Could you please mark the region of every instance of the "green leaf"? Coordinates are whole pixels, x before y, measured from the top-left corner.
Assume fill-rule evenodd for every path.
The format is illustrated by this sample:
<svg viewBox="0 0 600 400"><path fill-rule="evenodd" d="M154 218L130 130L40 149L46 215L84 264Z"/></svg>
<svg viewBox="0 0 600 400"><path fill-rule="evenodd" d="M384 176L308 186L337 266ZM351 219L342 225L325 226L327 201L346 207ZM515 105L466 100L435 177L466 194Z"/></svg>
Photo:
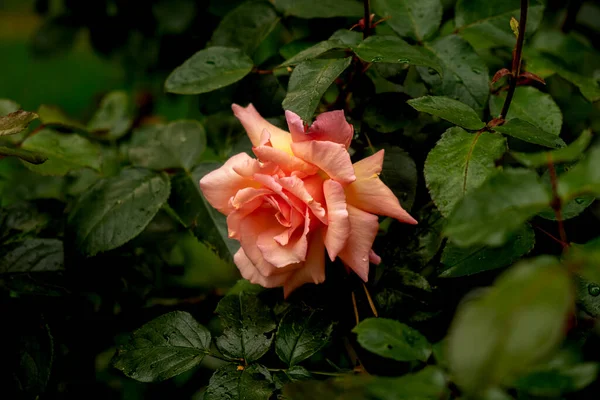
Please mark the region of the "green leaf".
<svg viewBox="0 0 600 400"><path fill-rule="evenodd" d="M178 168L189 169L196 164L199 158L206 148L206 135L204 127L199 122L188 120L178 120L165 126L159 125L152 125L140 128L134 131L131 143L128 149L129 157L132 165L161 170L172 168Z"/></svg>
<svg viewBox="0 0 600 400"><path fill-rule="evenodd" d="M232 262L233 258L239 247L239 242L229 238L226 217L213 208L203 196L199 186L199 181L204 175L221 166L220 164L200 164L190 172L182 172L172 177L171 182L173 195L169 199L169 204L187 228L191 229L195 236L206 244L218 254L225 261Z"/></svg>
<svg viewBox="0 0 600 400"><path fill-rule="evenodd" d="M115 91L109 93L103 97L97 110L88 123L87 129L93 133L99 138L107 140L112 140L120 138L128 132L133 123L132 111L129 97L126 92L120 91Z"/></svg>
<svg viewBox="0 0 600 400"><path fill-rule="evenodd" d="M268 2L258 1L246 1L229 12L221 21L213 33L210 43L211 46L217 46L239 48L247 54L252 55L262 42L275 27L280 20L274 9Z"/></svg>
<svg viewBox="0 0 600 400"><path fill-rule="evenodd" d="M329 340L335 324L330 317L320 310L296 307L294 307L287 312L282 319L277 330L275 344L275 350L280 359L290 367L308 358L325 346Z"/></svg>
<svg viewBox="0 0 600 400"><path fill-rule="evenodd" d="M165 83L165 90L170 93L185 94L197 94L209 92L229 85L240 80L248 74L253 69L253 62L244 52L239 49L224 47L210 47L196 53L173 71L168 77Z"/></svg>
<svg viewBox="0 0 600 400"><path fill-rule="evenodd" d="M448 236L458 245L464 247L479 244L485 244L491 246L500 246L508 240L511 234L521 227L527 220L549 205L551 196L534 171L519 169L508 169L500 173L493 175L480 186L469 193L457 204L449 218L444 233Z"/></svg>
<svg viewBox="0 0 600 400"><path fill-rule="evenodd" d="M12 112L5 116L0 116L0 136L11 135L18 133L24 130L28 127L31 122L39 117L37 113L21 110L16 111Z"/></svg>
<svg viewBox="0 0 600 400"><path fill-rule="evenodd" d="M413 109L404 105L406 97L399 93L386 92L378 94L371 98L367 104L363 113L362 120L365 123L371 128L382 133L390 133L409 126L411 121L410 117L414 117L416 114Z"/></svg>
<svg viewBox="0 0 600 400"><path fill-rule="evenodd" d="M384 400L436 400L448 398L448 391L446 378L443 372L440 368L433 366L428 366L418 372L397 377L377 377L368 384L367 391L373 398Z"/></svg>
<svg viewBox="0 0 600 400"><path fill-rule="evenodd" d="M87 132L85 126L77 121L73 120L63 112L60 108L53 106L43 104L39 106L39 107L37 112L41 121L45 126L50 127L54 127L69 128L73 130L78 132L83 133Z"/></svg>
<svg viewBox="0 0 600 400"><path fill-rule="evenodd" d="M583 159L574 167L559 177L557 189L562 201L565 203L583 194L600 195L600 146L595 146L589 150Z"/></svg>
<svg viewBox="0 0 600 400"><path fill-rule="evenodd" d="M166 175L142 169L129 168L121 171L119 175L101 180L80 197L69 215L68 222L72 229L78 249L84 254L91 256L101 252L117 248L137 236L148 224L168 198L170 191L169 181Z"/></svg>
<svg viewBox="0 0 600 400"><path fill-rule="evenodd" d="M429 51L417 46L410 45L401 39L395 36L371 36L354 48L356 55L366 62L380 63L408 64L429 67L441 75L443 70L439 60Z"/></svg>
<svg viewBox="0 0 600 400"><path fill-rule="evenodd" d="M528 71L546 77L557 74L574 85L578 87L582 94L588 101L593 102L600 100L600 82L595 78L584 76L574 72L545 56L533 50L526 52L524 57L528 66Z"/></svg>
<svg viewBox="0 0 600 400"><path fill-rule="evenodd" d="M572 306L573 296L570 278L568 272L554 257L543 256L536 258L522 261L500 276L489 291L480 298L464 302L459 307L451 326L448 338L448 357L450 368L457 384L467 392L474 393L498 384L510 385L511 381L553 351L562 342L564 335L564 321Z"/></svg>
<svg viewBox="0 0 600 400"><path fill-rule="evenodd" d="M15 243L11 245L4 245L2 258L0 260L0 274L9 273L38 272L58 271L64 269L64 258L63 245L62 241L55 239L42 239L34 238Z"/></svg>
<svg viewBox="0 0 600 400"><path fill-rule="evenodd" d="M216 339L216 345L223 354L234 359L243 359L248 364L261 358L269 349L273 340L276 323L271 315L271 311L257 296L241 292L243 293L225 296L219 303L215 311L220 317L223 328L223 335Z"/></svg>
<svg viewBox="0 0 600 400"><path fill-rule="evenodd" d="M384 318L367 318L359 323L352 331L357 334L357 340L362 347L372 352L381 356L399 361L408 361L419 360L425 362L431 354L432 350L431 345L425 337L418 331L402 323L395 320Z"/></svg>
<svg viewBox="0 0 600 400"><path fill-rule="evenodd" d="M531 227L527 224L520 230L516 233L510 236L506 243L500 247L492 247L481 245L477 245L465 248L461 248L450 242L445 247L441 257L441 263L444 264L444 268L439 277L448 278L466 276L478 273L508 266L513 263L533 249L535 242L535 235Z"/></svg>
<svg viewBox="0 0 600 400"><path fill-rule="evenodd" d="M281 389L287 384L299 381L304 381L312 379L310 372L303 367L297 365L285 370L276 372L273 376L275 385L277 389Z"/></svg>
<svg viewBox="0 0 600 400"><path fill-rule="evenodd" d="M301 117L303 121L311 121L314 113L324 93L338 76L350 65L351 59L350 57L343 59L318 59L305 61L298 65L292 73L289 81L288 92L282 104L284 109L293 111Z"/></svg>
<svg viewBox="0 0 600 400"><path fill-rule="evenodd" d="M527 122L546 132L558 137L560 133L562 124L562 114L559 108L550 95L546 94L531 86L519 86L516 89L507 115L504 120L509 120L516 118ZM502 92L499 96L491 96L490 101L490 111L493 116L499 115L506 98L506 92Z"/></svg>
<svg viewBox="0 0 600 400"><path fill-rule="evenodd" d="M449 35L440 38L429 44L424 45L441 61L443 69L441 78L434 70L422 68L417 69L422 78L432 89L434 95L451 97L468 105L480 114L486 106L489 92L489 72L485 63L468 42L456 35Z"/></svg>
<svg viewBox="0 0 600 400"><path fill-rule="evenodd" d="M379 16L390 19L386 23L400 36L422 41L432 35L438 28L441 22L443 10L440 0L375 0L373 3L373 9Z"/></svg>
<svg viewBox="0 0 600 400"><path fill-rule="evenodd" d="M293 0L274 0L275 7L286 16L292 16L309 19L316 18L351 17L362 17L363 13L363 8L361 3L353 0L305 0L301 1Z"/></svg>
<svg viewBox="0 0 600 400"><path fill-rule="evenodd" d="M509 120L502 125L492 128L496 131L516 138L526 142L552 148L557 148L565 146L565 144L563 140L551 133L541 130L534 125L524 120L514 118Z"/></svg>
<svg viewBox="0 0 600 400"><path fill-rule="evenodd" d="M456 5L455 12L455 23L457 31L476 48L487 48L503 46L512 48L516 41L510 25L511 17L520 17L520 0L490 0L483 2L476 0L459 0ZM542 0L532 0L529 4L526 35L533 33L539 25L543 16L544 4Z"/></svg>
<svg viewBox="0 0 600 400"><path fill-rule="evenodd" d="M561 217L564 221L575 217L580 214L595 201L596 197L595 195L586 194L582 194L567 201L561 202ZM545 219L556 221L556 214L550 205L537 215ZM546 185L547 190L551 190L552 186L550 170L546 169L542 175L541 180ZM555 165L555 171L559 178L569 169L569 165Z"/></svg>
<svg viewBox="0 0 600 400"><path fill-rule="evenodd" d="M320 42L299 52L278 66L280 67L284 67L292 65L296 65L304 61L318 57L330 50L351 48L359 44L362 40L362 33L342 29L335 32L328 40Z"/></svg>
<svg viewBox="0 0 600 400"><path fill-rule="evenodd" d="M48 129L44 129L28 137L21 145L23 149L35 152L47 158L47 161L40 165L25 164L27 167L35 172L45 175L52 175L63 176L71 171L87 167L99 171L101 166L100 149L99 145L77 134L64 134Z"/></svg>
<svg viewBox="0 0 600 400"><path fill-rule="evenodd" d="M152 4L152 13L157 22L158 28L157 30L160 35L165 35L173 34L175 35L184 33L186 30L192 23L197 15L196 5L193 0L160 0Z"/></svg>
<svg viewBox="0 0 600 400"><path fill-rule="evenodd" d="M11 113L18 111L21 107L19 104L9 99L1 98L0 99L0 117L2 117L6 116Z"/></svg>
<svg viewBox="0 0 600 400"><path fill-rule="evenodd" d="M41 154L27 150L22 149L18 148L11 148L3 146L0 146L0 156L10 156L17 157L32 164L41 164L45 162L48 158Z"/></svg>
<svg viewBox="0 0 600 400"><path fill-rule="evenodd" d="M33 172L26 168L19 160L12 158L5 158L0 161L0 205L6 206L27 200L44 199L54 199L63 200L64 178L60 177L47 176L43 176Z"/></svg>
<svg viewBox="0 0 600 400"><path fill-rule="evenodd" d="M122 371L126 376L142 382L155 382L164 380L180 374L198 365L209 351L211 340L210 331L196 321L189 313L181 311L174 311L163 315L147 323L133 333L131 339L124 345L118 349L113 359L113 366Z"/></svg>
<svg viewBox="0 0 600 400"><path fill-rule="evenodd" d="M487 132L482 132L474 134L469 133L458 127L453 127L446 131L436 145L430 152L425 162L424 171L426 183L432 198L437 207L444 216L448 216L454 208L457 202L472 190L480 186L496 169L494 162L506 151L506 141L499 135Z"/></svg>
<svg viewBox="0 0 600 400"><path fill-rule="evenodd" d="M543 369L539 368L520 378L514 383L514 387L521 391L526 392L535 396L546 397L554 397L566 393L574 392L584 388L597 380L600 366L596 363L589 362L574 365L570 365L563 368L547 368Z"/></svg>
<svg viewBox="0 0 600 400"><path fill-rule="evenodd" d="M240 399L249 400L268 400L275 388L273 387L271 374L265 367L259 364L254 364L247 367L239 367L234 364L229 364L215 371L210 380L204 396L204 400Z"/></svg>
<svg viewBox="0 0 600 400"><path fill-rule="evenodd" d="M511 156L523 165L529 167L538 167L547 166L550 159L554 164L567 163L575 161L579 158L588 146L592 138L592 134L591 130L584 130L578 138L566 147L547 152L533 153L510 152Z"/></svg>
<svg viewBox="0 0 600 400"><path fill-rule="evenodd" d="M589 291L589 285L599 286L600 280L600 248L600 237L597 237L583 244L572 243L568 253L566 253L563 259L567 267L578 270L574 280L577 284L577 297L578 303L586 312L595 317L600 314L600 297L592 295Z"/></svg>
<svg viewBox="0 0 600 400"><path fill-rule="evenodd" d="M466 104L448 97L440 96L424 96L419 98L408 100L407 103L420 112L424 112L441 118L466 129L474 130L478 130L484 127L485 125L474 110Z"/></svg>

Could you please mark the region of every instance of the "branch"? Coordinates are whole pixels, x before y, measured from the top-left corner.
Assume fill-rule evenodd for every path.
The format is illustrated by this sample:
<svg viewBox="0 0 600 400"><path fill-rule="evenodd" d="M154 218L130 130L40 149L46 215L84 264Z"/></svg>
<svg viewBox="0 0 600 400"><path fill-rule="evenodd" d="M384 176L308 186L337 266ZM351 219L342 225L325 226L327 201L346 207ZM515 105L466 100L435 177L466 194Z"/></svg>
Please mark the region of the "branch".
<svg viewBox="0 0 600 400"><path fill-rule="evenodd" d="M370 0L363 0L364 8L364 23L363 36L363 40L367 38L370 34L371 28L370 4Z"/></svg>
<svg viewBox="0 0 600 400"><path fill-rule="evenodd" d="M503 105L501 113L498 119L504 119L508 112L517 85L517 81L520 74L521 60L527 20L528 7L529 1L527 0L521 0L519 28L516 46L513 52L512 68L510 78L510 85L508 91L507 96Z"/></svg>

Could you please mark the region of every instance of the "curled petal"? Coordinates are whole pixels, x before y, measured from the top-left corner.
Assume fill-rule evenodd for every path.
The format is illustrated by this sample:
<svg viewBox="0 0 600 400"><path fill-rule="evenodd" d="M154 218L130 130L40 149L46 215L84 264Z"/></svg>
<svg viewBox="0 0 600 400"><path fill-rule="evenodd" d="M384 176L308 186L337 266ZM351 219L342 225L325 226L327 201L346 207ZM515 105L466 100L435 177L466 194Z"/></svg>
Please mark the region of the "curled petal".
<svg viewBox="0 0 600 400"><path fill-rule="evenodd" d="M236 170L245 170L249 168L260 168L258 161L244 153L240 153L232 157L221 167L205 175L200 181L200 188L207 201L221 213L228 215L233 209L230 205L230 200L237 192L246 187L253 185L252 181L246 177L240 175Z"/></svg>
<svg viewBox="0 0 600 400"><path fill-rule="evenodd" d="M357 179L345 188L347 200L348 204L361 209L370 213L391 217L408 224L415 224L418 222L408 214L401 206L397 198L394 194L379 178L383 161L384 149L375 154L360 161L354 164L354 168Z"/></svg>
<svg viewBox="0 0 600 400"><path fill-rule="evenodd" d="M228 236L233 239L240 240L239 232L242 219L257 209L263 204L263 200L260 198L254 198L254 199L245 203L241 206L237 208L227 216Z"/></svg>
<svg viewBox="0 0 600 400"><path fill-rule="evenodd" d="M325 210L320 203L313 198L305 187L302 180L295 176L279 178L278 181L282 188L286 190L307 205L314 215L326 225L327 221Z"/></svg>
<svg viewBox="0 0 600 400"><path fill-rule="evenodd" d="M289 277L284 284L284 298L286 298L297 288L306 283L310 283L321 284L325 279L325 268L324 245L322 239L322 234L319 230L310 233L309 244L306 260L302 268L300 268L291 273Z"/></svg>
<svg viewBox="0 0 600 400"><path fill-rule="evenodd" d="M325 246L332 262L346 244L350 231L350 226L349 215L346 206L346 200L343 186L339 183L332 180L326 180L323 185L324 194L326 199L328 226L325 232Z"/></svg>
<svg viewBox="0 0 600 400"><path fill-rule="evenodd" d="M259 114L252 104L250 104L245 108L233 103L232 108L234 114L240 121L244 127L251 141L254 146L259 146L261 141L261 136L264 129L267 129L271 135L270 141L274 147L290 153L291 134L270 123Z"/></svg>
<svg viewBox="0 0 600 400"><path fill-rule="evenodd" d="M365 282L368 280L369 264L370 252L378 230L379 225L377 216L361 210L348 204L347 208L349 216L351 231L345 247L338 255L343 262L348 266Z"/></svg>
<svg viewBox="0 0 600 400"><path fill-rule="evenodd" d="M253 147L254 154L263 162L271 163L278 166L288 175L297 175L301 178L317 173L318 169L315 165L310 164L288 152L279 149L272 146L268 138L265 143L258 146ZM270 138L270 134L266 131L265 131L269 138Z"/></svg>
<svg viewBox="0 0 600 400"><path fill-rule="evenodd" d="M379 265L381 262L381 257L378 255L371 249L369 253L369 259L370 263L377 265Z"/></svg>
<svg viewBox="0 0 600 400"><path fill-rule="evenodd" d="M327 112L318 115L314 123L305 131L303 122L300 117L291 111L287 110L285 114L291 134L293 142L298 142L314 140L319 141L328 141L342 144L345 148L349 147L354 131L353 126L346 121L343 110L339 110Z"/></svg>
<svg viewBox="0 0 600 400"><path fill-rule="evenodd" d="M238 268L243 278L244 278L254 284L258 284L266 288L270 288L282 286L292 273L292 271L285 273L267 277L263 276L246 255L243 249L241 247L234 256L234 262Z"/></svg>
<svg viewBox="0 0 600 400"><path fill-rule="evenodd" d="M333 179L341 183L352 183L356 178L349 154L345 147L338 143L323 141L306 141L292 143L292 149L295 155L304 160L317 166Z"/></svg>

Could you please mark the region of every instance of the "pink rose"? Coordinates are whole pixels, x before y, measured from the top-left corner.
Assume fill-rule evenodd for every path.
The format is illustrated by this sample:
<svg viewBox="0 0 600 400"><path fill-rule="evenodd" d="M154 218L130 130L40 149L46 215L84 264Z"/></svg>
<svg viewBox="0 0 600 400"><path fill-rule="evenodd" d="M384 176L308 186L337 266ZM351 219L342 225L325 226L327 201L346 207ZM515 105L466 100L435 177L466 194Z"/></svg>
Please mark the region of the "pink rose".
<svg viewBox="0 0 600 400"><path fill-rule="evenodd" d="M371 249L378 230L378 215L388 216L409 224L417 223L402 207L392 191L379 179L384 155L383 150L352 165L348 150L353 134L353 127L346 121L343 111L326 112L318 116L313 124L307 130L298 115L290 111L285 112L290 133L271 124L262 117L251 104L244 108L234 104L231 109L247 131L257 160L243 153L232 156L222 167L201 178L200 187L205 197L217 210L226 215L229 236L242 244L233 259L245 279L267 288L283 286L285 298L298 287L308 282L321 283L325 278L325 248L332 262L337 256L365 282L368 278L369 262L377 264L382 260Z"/></svg>

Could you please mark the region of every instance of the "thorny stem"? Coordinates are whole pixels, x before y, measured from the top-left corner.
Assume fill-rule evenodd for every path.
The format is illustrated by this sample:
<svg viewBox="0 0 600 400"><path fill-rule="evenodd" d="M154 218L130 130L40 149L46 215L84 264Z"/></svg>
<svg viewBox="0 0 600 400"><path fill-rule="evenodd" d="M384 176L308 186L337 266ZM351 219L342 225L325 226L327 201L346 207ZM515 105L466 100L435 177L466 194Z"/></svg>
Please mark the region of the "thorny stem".
<svg viewBox="0 0 600 400"><path fill-rule="evenodd" d="M370 34L371 29L370 12L370 0L363 0L364 8L364 23L363 36L363 40L367 38Z"/></svg>
<svg viewBox="0 0 600 400"><path fill-rule="evenodd" d="M558 196L557 185L557 177L554 165L551 154L547 152L548 166L552 189L552 195L551 206L554 211L555 215L558 225L560 237L561 242L564 243L563 248L569 247L564 226L561 210L562 206L560 197Z"/></svg>
<svg viewBox="0 0 600 400"><path fill-rule="evenodd" d="M513 54L512 67L508 92L500 114L499 119L503 119L507 115L516 87L521 65L522 52L525 35L529 0L521 0L519 28L517 42Z"/></svg>

